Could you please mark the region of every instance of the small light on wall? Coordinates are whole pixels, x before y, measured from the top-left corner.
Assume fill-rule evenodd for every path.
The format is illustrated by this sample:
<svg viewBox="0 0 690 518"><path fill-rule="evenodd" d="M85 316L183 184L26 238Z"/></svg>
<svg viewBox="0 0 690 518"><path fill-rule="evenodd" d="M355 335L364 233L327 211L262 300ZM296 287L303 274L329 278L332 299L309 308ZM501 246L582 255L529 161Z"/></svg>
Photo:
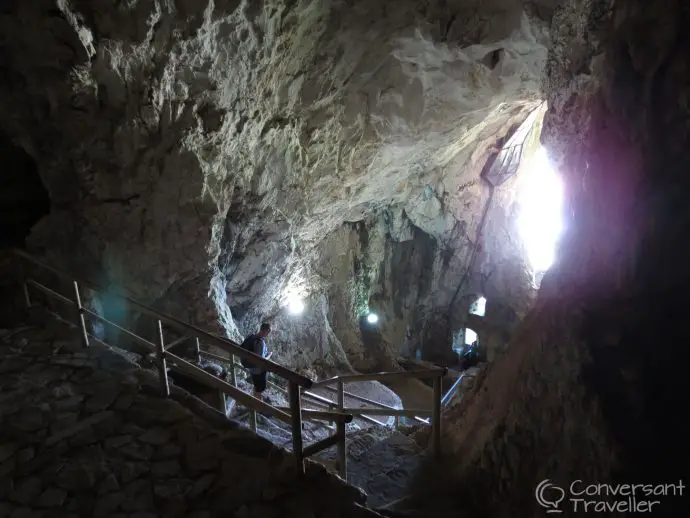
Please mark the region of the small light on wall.
<svg viewBox="0 0 690 518"><path fill-rule="evenodd" d="M369 313L366 317L367 322L370 324L376 324L378 321L378 316L374 313Z"/></svg>
<svg viewBox="0 0 690 518"><path fill-rule="evenodd" d="M291 296L288 300L287 305L287 309L290 314L297 315L301 314L305 310L305 305L303 301L300 297L296 296Z"/></svg>

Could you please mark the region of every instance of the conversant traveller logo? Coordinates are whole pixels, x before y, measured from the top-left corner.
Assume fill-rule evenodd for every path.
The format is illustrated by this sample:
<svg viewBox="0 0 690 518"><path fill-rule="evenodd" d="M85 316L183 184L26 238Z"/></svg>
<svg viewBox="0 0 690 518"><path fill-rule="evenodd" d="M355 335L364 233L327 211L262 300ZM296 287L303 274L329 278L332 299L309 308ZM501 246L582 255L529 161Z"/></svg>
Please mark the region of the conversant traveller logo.
<svg viewBox="0 0 690 518"><path fill-rule="evenodd" d="M545 479L536 486L535 493L536 500L539 504L547 509L547 513L559 513L563 512L559 507L560 503L565 499L565 491L561 488L551 483L549 479Z"/></svg>
<svg viewBox="0 0 690 518"><path fill-rule="evenodd" d="M624 484L586 483L581 480L575 480L566 488L553 484L548 478L539 483L535 489L535 496L537 503L545 509L547 513L561 513L565 511L601 513L650 513L662 506L665 499L683 497L684 486L682 479L676 483L650 484Z"/></svg>

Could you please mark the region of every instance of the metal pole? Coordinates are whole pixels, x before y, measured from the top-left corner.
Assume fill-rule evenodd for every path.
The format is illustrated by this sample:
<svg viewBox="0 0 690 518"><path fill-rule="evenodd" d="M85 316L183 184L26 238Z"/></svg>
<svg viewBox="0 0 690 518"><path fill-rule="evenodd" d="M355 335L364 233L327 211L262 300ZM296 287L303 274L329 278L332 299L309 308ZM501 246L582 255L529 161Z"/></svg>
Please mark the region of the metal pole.
<svg viewBox="0 0 690 518"><path fill-rule="evenodd" d="M400 416L395 416L394 419L394 429L397 430L399 429L400 425Z"/></svg>
<svg viewBox="0 0 690 518"><path fill-rule="evenodd" d="M302 431L301 398L299 385L293 382L289 382L288 387L288 392L290 404L291 422L293 453L296 457L299 473L304 475L304 467L303 444Z"/></svg>
<svg viewBox="0 0 690 518"><path fill-rule="evenodd" d="M433 396L432 419L432 444L434 456L438 459L441 457L441 409L442 387L442 376L439 376L433 379Z"/></svg>
<svg viewBox="0 0 690 518"><path fill-rule="evenodd" d="M161 390L164 397L169 397L170 393L170 390L167 373L167 368L165 356L165 352L163 330L161 321L157 319L157 326L158 330L157 335L157 355L159 371L159 375L161 384Z"/></svg>
<svg viewBox="0 0 690 518"><path fill-rule="evenodd" d="M346 423L341 419L337 421L336 430L336 434L340 437L337 446L337 464L338 470L342 478L347 482L347 463L345 437L345 429ZM338 402L338 410L343 413L344 405L344 382L339 380L337 386L338 394L337 392Z"/></svg>
<svg viewBox="0 0 690 518"><path fill-rule="evenodd" d="M88 335L85 322L84 311L81 300L78 283L77 281L73 281L74 299L76 308L78 313L77 324L80 329L81 337L84 347L89 347L89 342Z"/></svg>

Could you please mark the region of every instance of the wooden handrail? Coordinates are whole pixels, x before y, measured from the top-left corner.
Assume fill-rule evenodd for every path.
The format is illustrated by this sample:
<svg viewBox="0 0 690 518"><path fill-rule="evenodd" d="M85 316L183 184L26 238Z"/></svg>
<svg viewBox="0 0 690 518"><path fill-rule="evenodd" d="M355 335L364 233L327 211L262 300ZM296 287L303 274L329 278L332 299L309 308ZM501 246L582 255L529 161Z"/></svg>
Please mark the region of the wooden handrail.
<svg viewBox="0 0 690 518"><path fill-rule="evenodd" d="M310 403L319 406L328 407L328 408L337 406L336 402L307 390L303 390L301 394L303 398L308 399ZM200 355L214 360L231 364L231 368L237 368L243 371L248 372L247 368L241 365L237 365L231 358L228 358L204 351ZM381 405L381 408L395 408L352 394L346 391L346 395L355 399L359 399L374 405ZM375 425L385 427L386 424L366 415L359 415L358 418ZM281 392L287 396L288 390L268 379L267 385ZM416 418L420 423L428 424L426 420ZM329 390L336 390L329 387L322 387Z"/></svg>
<svg viewBox="0 0 690 518"><path fill-rule="evenodd" d="M392 372L385 372L361 374L350 374L337 376L324 380L312 383L312 389L322 387L336 383L341 382L380 381L386 381L411 378L416 379L429 379L444 376L447 372L447 368L442 367L432 369L416 371Z"/></svg>
<svg viewBox="0 0 690 518"><path fill-rule="evenodd" d="M70 281L73 289L73 300L28 277L22 263L22 286L27 307L31 309L32 303L28 289L30 285L50 297L75 308L84 347L89 347L90 334L85 326L87 318L107 325L130 338L150 352L154 350L158 366L162 397L170 397L170 388L168 378L168 368L181 371L218 392L221 412L226 415L226 394L250 408L250 426L256 430L256 412L266 413L291 425L292 449L299 467L299 472L304 473L304 458L337 443L339 451L345 449L345 424L352 421L354 415L341 411L303 409L301 405L302 388L310 388L312 380L243 349L233 341L212 335L196 327L159 312L124 295L116 294L133 308L156 319L157 327L155 344L131 331L82 306L79 284L71 275L51 266L21 250L14 249L16 256L57 275L61 279ZM235 356L246 359L270 372L287 380L289 407L275 407L246 393L235 386ZM230 353L233 384L228 383L169 351L176 346L191 338L195 338L198 360L200 338ZM336 422L336 434L305 448L303 444L302 418ZM162 326L163 322L183 332L183 336L166 345ZM81 282L96 293L104 291L99 285L86 281ZM109 346L98 338L99 343ZM222 358L209 353L212 357ZM346 475L343 468L341 474Z"/></svg>
<svg viewBox="0 0 690 518"><path fill-rule="evenodd" d="M253 364L267 371L272 372L289 381L296 383L300 386L306 388L312 387L313 383L311 379L244 349L238 344L226 338L222 338L207 332L193 325L184 322L174 317L159 312L121 293L113 294L126 301L141 312L183 331L188 335L200 338L206 343L211 344L249 361ZM77 277L51 266L20 249L14 249L15 254L38 266L55 274L62 278L71 281ZM108 290L93 282L79 279L80 283L97 292L105 292L112 293L112 290Z"/></svg>
<svg viewBox="0 0 690 518"><path fill-rule="evenodd" d="M157 330L155 344L131 331L84 307L81 301L79 282L96 292L112 292L91 281L76 281L73 276L38 259L23 250L14 249L15 255L70 282L73 288L73 300L26 276L26 270L22 271L25 300L28 307L32 306L27 286L31 286L60 301L71 305L76 309L78 326L83 336L83 345L89 348L89 336L85 322L86 318L101 322L124 334L149 351L155 351L160 376L162 396L169 397L170 391L167 374L167 367L184 372L206 385L219 391L221 409L225 414L225 396L228 395L250 408L250 423L255 421L256 412L266 413L291 425L293 450L301 472L304 472L303 458L320 450L338 444L337 458L341 475L346 476L345 424L352 421L354 415L382 424L365 414L397 417L408 416L421 420L418 415L432 415L432 443L436 456L440 455L441 380L448 373L446 368L434 368L415 371L341 375L315 383L309 378L246 350L231 340L213 335L197 327L155 310L121 293L114 294L140 312L157 320ZM206 355L230 362L235 384L235 356L249 361L253 364L288 381L288 391L289 407L276 407L256 398L176 355L171 353L169 349L191 338L196 339L197 355L199 359L199 341L213 345L229 353L231 357L226 359L210 353ZM344 383L351 382L410 379L434 379L434 397L432 410L410 409L397 409L351 393L344 393ZM335 422L336 434L311 446L303 448L302 418ZM300 389L324 387L337 383L338 403ZM303 409L301 405L302 395L338 410L323 411ZM163 333L163 323L182 331L182 336L166 346ZM346 396L371 404L378 408L344 408ZM458 385L462 376L454 384L449 393Z"/></svg>
<svg viewBox="0 0 690 518"><path fill-rule="evenodd" d="M370 414L368 415L387 416L410 417L421 416L432 416L432 410L416 409L395 409L373 408L357 408L345 407L342 411L355 415Z"/></svg>

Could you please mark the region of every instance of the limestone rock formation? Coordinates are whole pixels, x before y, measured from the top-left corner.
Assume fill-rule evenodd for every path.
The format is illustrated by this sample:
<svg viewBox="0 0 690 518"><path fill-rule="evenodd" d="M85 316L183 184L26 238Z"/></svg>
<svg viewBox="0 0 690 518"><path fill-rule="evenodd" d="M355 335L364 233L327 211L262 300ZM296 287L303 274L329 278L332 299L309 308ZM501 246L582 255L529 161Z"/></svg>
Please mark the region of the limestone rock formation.
<svg viewBox="0 0 690 518"><path fill-rule="evenodd" d="M33 230L29 244L62 265L199 324L218 327L232 338L247 332L263 318L271 318L282 331L273 338L281 359L301 368L318 362L365 368L388 364L395 355L436 341L448 348L450 303L472 286L458 287L464 277L475 278L473 252L478 241L480 215L489 194L478 178L492 150L541 103L539 87L548 41L549 2L524 3L520 0L396 2L290 0L238 1L7 0L0 9L1 88L0 127L36 161L54 208ZM504 256L499 245L476 269L504 278L524 270L521 254ZM380 336L372 337L370 347L361 346L358 313L370 303L385 312ZM524 306L534 288L520 279L502 302L502 288L493 287L497 303ZM299 320L287 318L282 307L288 292L308 296L308 314ZM358 251L338 245L351 242ZM106 313L109 304L95 301Z"/></svg>
<svg viewBox="0 0 690 518"><path fill-rule="evenodd" d="M687 90L690 13L685 3L599 0L569 1L556 10L553 21L552 42L544 83L550 107L545 120L544 141L557 160L567 186L567 231L561 246L561 259L545 276L535 307L518 329L506 356L491 366L477 395L450 412L447 432L456 454L448 470L457 473L436 495L454 495L445 504L477 511L473 516L544 516L533 491L544 478L566 490L562 510L576 517L567 487L578 479L587 484L676 484L687 479L688 469L683 451L689 425L675 417L687 396L688 330L681 308L687 298L688 248L681 236L687 233L689 144ZM659 495L654 511L661 516L679 516L688 496ZM651 499L637 492L637 500Z"/></svg>

